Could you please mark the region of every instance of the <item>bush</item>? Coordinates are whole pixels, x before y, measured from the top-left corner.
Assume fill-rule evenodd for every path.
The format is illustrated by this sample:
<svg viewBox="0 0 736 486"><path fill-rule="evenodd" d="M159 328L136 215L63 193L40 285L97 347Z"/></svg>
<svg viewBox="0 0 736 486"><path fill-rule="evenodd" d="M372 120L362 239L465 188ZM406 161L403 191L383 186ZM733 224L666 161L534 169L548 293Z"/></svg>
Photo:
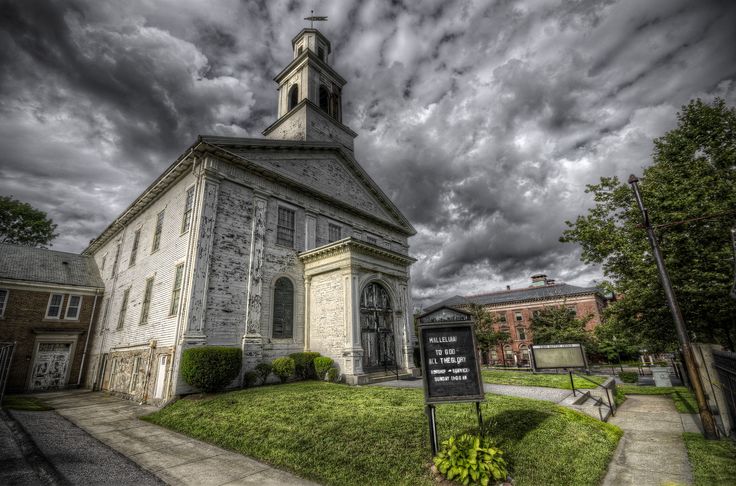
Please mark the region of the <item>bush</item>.
<svg viewBox="0 0 736 486"><path fill-rule="evenodd" d="M183 353L181 364L181 374L186 383L205 392L213 392L222 390L239 375L242 362L241 349L236 347L207 346L186 349Z"/></svg>
<svg viewBox="0 0 736 486"><path fill-rule="evenodd" d="M339 371L337 368L333 367L328 370L327 375L327 380L331 382L337 382L339 379Z"/></svg>
<svg viewBox="0 0 736 486"><path fill-rule="evenodd" d="M272 371L272 365L267 362L261 362L255 366L255 371L258 375L261 381L261 384L265 384L268 378Z"/></svg>
<svg viewBox="0 0 736 486"><path fill-rule="evenodd" d="M256 385L258 383L259 379L259 374L255 371L249 371L244 374L244 383L246 387L252 387Z"/></svg>
<svg viewBox="0 0 736 486"><path fill-rule="evenodd" d="M318 356L313 361L314 366L316 375L318 379L323 380L328 372L334 365L334 360L328 357Z"/></svg>
<svg viewBox="0 0 736 486"><path fill-rule="evenodd" d="M284 383L295 373L295 364L294 360L290 357L282 357L274 360L272 364L272 370L275 375Z"/></svg>
<svg viewBox="0 0 736 486"><path fill-rule="evenodd" d="M319 352L299 352L290 354L289 357L294 360L295 368L295 375L297 379L313 379L317 378L314 366L314 358L321 356Z"/></svg>
<svg viewBox="0 0 736 486"><path fill-rule="evenodd" d="M623 372L619 373L619 378L625 383L637 383L638 379L638 373L636 372Z"/></svg>
<svg viewBox="0 0 736 486"><path fill-rule="evenodd" d="M442 443L442 449L433 460L435 465L441 474L449 480L458 482L464 485L485 485L507 479L507 468L506 463L502 457L502 451L492 446L491 441L487 438L465 433L457 437L452 437Z"/></svg>

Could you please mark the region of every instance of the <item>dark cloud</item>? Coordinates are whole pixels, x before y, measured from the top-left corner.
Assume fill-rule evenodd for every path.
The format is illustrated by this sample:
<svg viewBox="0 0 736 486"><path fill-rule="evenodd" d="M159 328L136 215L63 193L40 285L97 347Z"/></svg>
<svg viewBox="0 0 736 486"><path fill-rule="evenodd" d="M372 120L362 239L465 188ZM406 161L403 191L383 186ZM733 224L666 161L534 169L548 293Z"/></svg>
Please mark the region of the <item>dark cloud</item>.
<svg viewBox="0 0 736 486"><path fill-rule="evenodd" d="M412 254L419 259L412 271L414 298L419 305L452 295L525 285L530 274L539 272L584 286L601 277L599 269L580 265L578 248L557 242L565 223L593 204L582 190L603 175L625 177L648 163L653 139L673 126L677 109L694 97L721 97L736 105L736 9L730 1L704 1L474 2L324 1L317 4L292 0L245 2L231 0L205 5L196 0L27 2L4 2L0 26L0 136L3 152L0 170L0 192L27 201L51 214L62 232L54 247L78 252L144 189L200 133L255 137L275 119L274 75L291 60L290 42L311 9L331 19L318 27L332 40L334 66L347 80L344 121L358 133L356 157L420 231L411 241Z"/></svg>

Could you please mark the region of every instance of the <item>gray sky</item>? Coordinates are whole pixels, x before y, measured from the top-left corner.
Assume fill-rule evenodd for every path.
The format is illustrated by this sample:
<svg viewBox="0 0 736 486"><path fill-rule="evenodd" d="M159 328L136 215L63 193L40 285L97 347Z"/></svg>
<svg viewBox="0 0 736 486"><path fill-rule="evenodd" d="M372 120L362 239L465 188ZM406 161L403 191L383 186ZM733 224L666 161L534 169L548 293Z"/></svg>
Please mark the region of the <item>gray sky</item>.
<svg viewBox="0 0 736 486"><path fill-rule="evenodd" d="M530 274L541 272L570 283L587 285L602 277L599 269L580 264L576 246L557 242L565 224L592 205L583 188L603 175L625 177L650 163L652 140L675 126L677 110L691 99L721 97L736 106L736 2L655 0L450 2L446 1L193 1L29 1L2 2L0 26L0 195L11 195L47 212L59 226L53 249L79 252L200 134L257 137L276 118L275 75L291 60L291 38L308 24L302 20L313 9L330 20L318 26L333 44L333 66L349 81L343 97L344 122L357 132L356 157L420 232L411 239L413 293L416 304L427 304L449 296L527 285Z"/></svg>

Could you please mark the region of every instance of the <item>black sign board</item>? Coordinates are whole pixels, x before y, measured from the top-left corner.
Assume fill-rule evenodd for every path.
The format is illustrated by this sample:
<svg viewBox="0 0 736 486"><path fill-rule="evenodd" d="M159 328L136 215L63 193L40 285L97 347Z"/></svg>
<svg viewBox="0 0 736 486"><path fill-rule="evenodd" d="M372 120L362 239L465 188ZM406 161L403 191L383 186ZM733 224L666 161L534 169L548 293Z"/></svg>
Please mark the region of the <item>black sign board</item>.
<svg viewBox="0 0 736 486"><path fill-rule="evenodd" d="M470 402L484 400L484 393L479 364L476 357L476 344L472 321L462 322L442 322L420 323L419 327L421 356L425 395L425 403Z"/></svg>

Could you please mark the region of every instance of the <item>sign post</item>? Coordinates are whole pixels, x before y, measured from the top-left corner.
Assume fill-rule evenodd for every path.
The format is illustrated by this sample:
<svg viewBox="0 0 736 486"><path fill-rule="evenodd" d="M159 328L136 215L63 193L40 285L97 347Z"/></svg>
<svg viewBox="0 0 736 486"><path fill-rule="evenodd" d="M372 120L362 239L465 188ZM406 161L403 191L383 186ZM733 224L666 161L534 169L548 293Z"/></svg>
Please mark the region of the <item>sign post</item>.
<svg viewBox="0 0 736 486"><path fill-rule="evenodd" d="M474 402L479 425L482 426L480 402L485 400L480 365L476 354L477 346L471 317L469 313L447 308L441 308L419 317L419 340L426 409L429 422L431 447L433 455L437 454L439 447L439 440L437 435L435 405L443 403Z"/></svg>

